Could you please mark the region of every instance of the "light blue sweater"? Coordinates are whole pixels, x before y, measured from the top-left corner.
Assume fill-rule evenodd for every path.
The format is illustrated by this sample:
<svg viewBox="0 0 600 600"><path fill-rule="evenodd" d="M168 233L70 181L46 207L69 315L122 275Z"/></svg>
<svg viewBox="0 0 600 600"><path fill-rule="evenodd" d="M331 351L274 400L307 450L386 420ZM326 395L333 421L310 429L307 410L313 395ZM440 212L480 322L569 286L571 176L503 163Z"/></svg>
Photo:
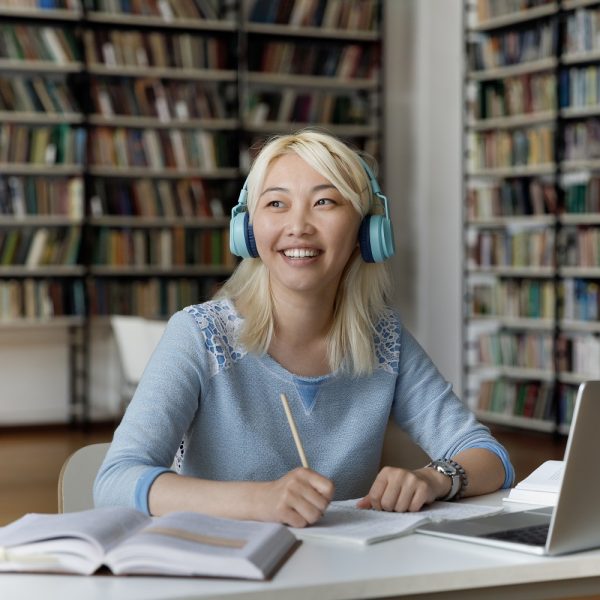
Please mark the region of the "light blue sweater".
<svg viewBox="0 0 600 600"><path fill-rule="evenodd" d="M215 480L275 480L299 465L299 457L278 395L286 393L311 468L334 481L336 500L365 496L379 470L384 435L390 415L432 458L452 457L466 448L488 448L500 457L505 467L505 487L511 486L515 473L505 450L463 405L414 338L402 327L396 314L388 310L377 325L375 339L378 365L372 376L356 378L339 372L319 377L296 377L270 357L246 353L237 340L242 320L228 299L188 307L172 316L119 427L94 485L95 505L127 505L148 512L148 492L156 476L171 469L186 475Z"/></svg>

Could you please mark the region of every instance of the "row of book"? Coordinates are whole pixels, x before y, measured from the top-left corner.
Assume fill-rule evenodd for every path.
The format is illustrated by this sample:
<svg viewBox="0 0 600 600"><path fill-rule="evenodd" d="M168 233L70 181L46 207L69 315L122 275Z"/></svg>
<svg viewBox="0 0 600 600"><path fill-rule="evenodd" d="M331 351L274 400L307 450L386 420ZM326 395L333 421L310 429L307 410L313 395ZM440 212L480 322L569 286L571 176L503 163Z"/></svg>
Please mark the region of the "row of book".
<svg viewBox="0 0 600 600"><path fill-rule="evenodd" d="M236 147L230 135L226 133L213 133L201 130L155 129L133 129L98 127L90 130L89 143L90 163L96 166L111 167L147 167L155 169L176 169L180 170L195 169L213 170L220 167L227 167L236 164Z"/></svg>
<svg viewBox="0 0 600 600"><path fill-rule="evenodd" d="M232 116L235 89L230 89L229 85L208 84L204 82L192 81L164 81L148 78L137 78L133 80L126 78L116 78L98 79L94 77L91 80L91 97L96 113L106 117L111 117L116 115L153 117L165 123L184 119L224 119Z"/></svg>
<svg viewBox="0 0 600 600"><path fill-rule="evenodd" d="M151 267L169 268L174 266L201 265L233 266L236 262L229 250L229 231L224 229L190 229L176 226L166 229L121 229L100 227L93 243L91 261L93 265L118 266Z"/></svg>
<svg viewBox="0 0 600 600"><path fill-rule="evenodd" d="M53 165L57 164L76 165L84 165L86 153L85 143L86 139L86 130L81 127L70 127L64 124L53 126L36 126L8 123L0 125L0 163L27 163L35 165Z"/></svg>
<svg viewBox="0 0 600 600"><path fill-rule="evenodd" d="M0 228L0 266L24 266L33 268L40 266L72 266L78 264L81 244L81 230L80 226L58 227L41 227L37 228L27 226L19 228Z"/></svg>
<svg viewBox="0 0 600 600"><path fill-rule="evenodd" d="M70 88L64 80L37 76L25 76L15 75L10 77L0 76L0 111L34 112L53 113L76 113L81 110Z"/></svg>
<svg viewBox="0 0 600 600"><path fill-rule="evenodd" d="M596 213L600 212L600 177L596 176L591 176L585 181L570 183L564 187L564 209L566 213L580 214L583 213Z"/></svg>
<svg viewBox="0 0 600 600"><path fill-rule="evenodd" d="M480 335L477 341L479 361L482 365L499 367L503 366L547 370L552 370L554 358L554 343L552 334L541 332L519 332L499 331L501 332Z"/></svg>
<svg viewBox="0 0 600 600"><path fill-rule="evenodd" d="M208 218L225 216L225 211L219 194L226 193L228 198L235 196L235 189L228 189L233 187L220 184L217 189L210 189L206 182L198 178L171 180L156 180L140 178L132 181L97 178L92 183L92 195L90 201L90 212L93 217L108 215L147 217L201 217Z"/></svg>
<svg viewBox="0 0 600 600"><path fill-rule="evenodd" d="M564 128L564 151L565 159L570 160L583 160L595 158L600 158L600 119L587 119L589 120L572 123L567 123Z"/></svg>
<svg viewBox="0 0 600 600"><path fill-rule="evenodd" d="M82 219L84 214L84 204L83 181L81 177L61 178L49 178L18 176L0 176L0 215L8 215L20 218L33 215L49 215L70 217L74 219Z"/></svg>
<svg viewBox="0 0 600 600"><path fill-rule="evenodd" d="M558 391L558 422L562 425L569 426L572 421L578 389L578 386L565 384L559 384Z"/></svg>
<svg viewBox="0 0 600 600"><path fill-rule="evenodd" d="M517 179L506 179L499 182L495 181L479 184L475 187L469 187L466 191L467 218L470 220L497 217L526 216L555 214L557 209L557 194L554 184L535 178L519 178Z"/></svg>
<svg viewBox="0 0 600 600"><path fill-rule="evenodd" d="M576 373L586 377L596 379L600 377L600 338L594 335L584 334L576 335L574 334L569 336L561 335L557 340L557 369L562 372Z"/></svg>
<svg viewBox="0 0 600 600"><path fill-rule="evenodd" d="M510 279L496 281L492 283L476 283L469 286L468 299L468 309L470 317L488 317L553 319L555 312L555 286L553 282L533 280ZM558 292L560 296L559 315L560 319L590 322L600 321L600 285L597 281L574 278L565 278L558 284Z"/></svg>
<svg viewBox="0 0 600 600"><path fill-rule="evenodd" d="M80 0L0 0L0 8L19 9L38 9L42 10L63 9L74 11L81 11L81 5Z"/></svg>
<svg viewBox="0 0 600 600"><path fill-rule="evenodd" d="M468 253L468 263L470 267L481 268L496 266L513 267L553 267L555 260L555 234L552 228L533 228L525 230L478 231L473 243L469 244Z"/></svg>
<svg viewBox="0 0 600 600"><path fill-rule="evenodd" d="M546 126L539 126L525 129L505 130L496 130L470 134L473 140L470 145L472 149L471 164L473 169L510 167L519 166L546 164L554 161L554 131L552 127Z"/></svg>
<svg viewBox="0 0 600 600"><path fill-rule="evenodd" d="M249 10L249 20L253 22L284 24L291 26L300 27L304 26L350 30L375 30L378 20L378 0L253 0Z"/></svg>
<svg viewBox="0 0 600 600"><path fill-rule="evenodd" d="M494 380L486 380L481 382L478 395L476 409L501 415L522 417L550 421L554 421L553 392L552 384L545 382L532 382L526 381L520 382L508 380L504 378L499 378Z"/></svg>
<svg viewBox="0 0 600 600"><path fill-rule="evenodd" d="M472 35L470 39L468 59L470 69L474 71L490 69L524 63L554 57L557 49L557 27L555 22L542 20L517 30L502 30L497 33Z"/></svg>
<svg viewBox="0 0 600 600"><path fill-rule="evenodd" d="M521 12L533 8L550 4L556 0L477 0L476 4L478 21L481 22L497 17Z"/></svg>
<svg viewBox="0 0 600 600"><path fill-rule="evenodd" d="M475 119L499 118L555 110L557 105L556 98L556 76L552 73L534 73L494 80L481 82L478 87Z"/></svg>
<svg viewBox="0 0 600 600"><path fill-rule="evenodd" d="M576 53L589 52L600 48L600 8L596 7L582 7L569 13L567 17L566 26L566 31L565 48L568 53Z"/></svg>
<svg viewBox="0 0 600 600"><path fill-rule="evenodd" d="M470 317L491 316L518 318L553 319L555 312L555 287L552 281L541 280L504 279L497 280L492 283L474 283L469 286L468 299L468 309Z"/></svg>
<svg viewBox="0 0 600 600"><path fill-rule="evenodd" d="M83 281L79 280L50 281L46 279L23 278L25 279L0 280L0 321L13 321L19 319L47 319L62 316L85 316L85 294Z"/></svg>
<svg viewBox="0 0 600 600"><path fill-rule="evenodd" d="M591 281L583 279L568 278L563 281L561 287L562 311L562 315L564 319L592 322L596 322L600 320L600 286L597 281Z"/></svg>
<svg viewBox="0 0 600 600"><path fill-rule="evenodd" d="M266 91L254 92L249 95L244 115L244 119L247 124L258 125L270 122L285 122L347 124L366 124L370 118L371 108L368 99L358 94L344 94L321 91L311 91L288 89L281 91Z"/></svg>
<svg viewBox="0 0 600 600"><path fill-rule="evenodd" d="M595 64L582 67L573 67L560 71L560 89L559 91L561 108L576 108L590 106L594 106L600 103L600 78L599 67Z"/></svg>
<svg viewBox="0 0 600 600"><path fill-rule="evenodd" d="M145 32L134 30L108 29L110 30L85 30L83 38L87 64L96 65L101 64L112 67L135 67L139 68L156 67L178 69L225 69L232 68L231 56L232 50L226 40L219 37L188 33L177 33Z"/></svg>
<svg viewBox="0 0 600 600"><path fill-rule="evenodd" d="M69 29L46 26L20 25L0 24L0 59L39 61L45 61L65 65L79 60L79 53L76 39L73 33Z"/></svg>
<svg viewBox="0 0 600 600"><path fill-rule="evenodd" d="M350 44L316 43L312 42L261 42L250 45L248 49L248 59L249 69L254 72L331 77L346 79L374 79L379 69L379 49L372 45Z"/></svg>
<svg viewBox="0 0 600 600"><path fill-rule="evenodd" d="M88 288L89 296L90 314L94 316L102 316L114 314L143 316L147 318L168 317L178 310L190 305L203 301L213 296L220 282L214 278L191 279L175 278L158 278L126 280L103 278L95 278Z"/></svg>
<svg viewBox="0 0 600 600"><path fill-rule="evenodd" d="M561 263L565 266L582 267L600 267L600 228L583 226L574 227L570 226L566 226L561 229L559 239L562 250L562 259Z"/></svg>
<svg viewBox="0 0 600 600"><path fill-rule="evenodd" d="M114 14L159 17L168 22L174 19L207 19L216 20L224 16L221 7L224 3L219 0L84 0L84 4L87 10Z"/></svg>

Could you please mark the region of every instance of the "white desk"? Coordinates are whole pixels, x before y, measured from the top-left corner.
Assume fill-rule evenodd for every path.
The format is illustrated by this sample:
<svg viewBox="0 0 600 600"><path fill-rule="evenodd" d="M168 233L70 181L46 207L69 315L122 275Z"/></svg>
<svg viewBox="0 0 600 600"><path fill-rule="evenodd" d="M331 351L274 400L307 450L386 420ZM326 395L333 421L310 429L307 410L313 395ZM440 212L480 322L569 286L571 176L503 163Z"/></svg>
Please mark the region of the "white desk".
<svg viewBox="0 0 600 600"><path fill-rule="evenodd" d="M419 599L446 598L476 599L485 598L563 598L600 593L600 549L562 557L546 558L415 534L361 548L306 540L270 582L254 582L192 578L38 575L0 574L0 599L5 600L149 600L222 598L252 600L266 599L291 600L311 598L319 600L418 596ZM474 501L484 504L498 504L503 494L497 493Z"/></svg>

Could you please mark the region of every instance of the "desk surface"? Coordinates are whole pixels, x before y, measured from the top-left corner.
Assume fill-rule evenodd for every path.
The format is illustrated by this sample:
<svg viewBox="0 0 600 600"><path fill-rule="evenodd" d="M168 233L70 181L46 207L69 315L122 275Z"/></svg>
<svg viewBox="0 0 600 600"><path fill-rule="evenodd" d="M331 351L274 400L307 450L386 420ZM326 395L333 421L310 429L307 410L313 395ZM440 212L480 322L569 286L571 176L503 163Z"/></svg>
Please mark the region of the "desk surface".
<svg viewBox="0 0 600 600"><path fill-rule="evenodd" d="M600 592L600 549L561 557L548 558L414 534L360 548L317 541L305 541L270 582L255 582L193 578L37 575L0 574L0 599L7 600L37 599L50 600L80 599L93 600L147 600L223 598L248 600L317 598L321 600L358 598L409 597L420 593L419 598L506 598L509 592L511 600L530 597L561 598ZM496 494L471 500L481 504L497 505L505 493ZM510 505L511 510L529 508L523 505Z"/></svg>

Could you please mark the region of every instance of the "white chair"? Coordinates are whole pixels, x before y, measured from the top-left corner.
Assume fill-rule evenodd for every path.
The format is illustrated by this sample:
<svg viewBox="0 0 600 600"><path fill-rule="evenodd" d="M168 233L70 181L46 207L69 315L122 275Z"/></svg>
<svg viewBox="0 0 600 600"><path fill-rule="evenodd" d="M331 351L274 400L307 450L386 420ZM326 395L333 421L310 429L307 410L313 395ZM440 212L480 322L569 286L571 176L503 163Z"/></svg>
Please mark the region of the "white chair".
<svg viewBox="0 0 600 600"><path fill-rule="evenodd" d="M77 450L66 459L60 471L58 483L58 513L73 512L93 508L93 486L96 475L111 443L97 443L85 446Z"/></svg>
<svg viewBox="0 0 600 600"><path fill-rule="evenodd" d="M159 340L164 332L166 325L166 321L152 320L136 316L111 316L111 325L115 336L123 379L123 383L121 391L121 396L123 407L129 402L140 380L146 365Z"/></svg>

